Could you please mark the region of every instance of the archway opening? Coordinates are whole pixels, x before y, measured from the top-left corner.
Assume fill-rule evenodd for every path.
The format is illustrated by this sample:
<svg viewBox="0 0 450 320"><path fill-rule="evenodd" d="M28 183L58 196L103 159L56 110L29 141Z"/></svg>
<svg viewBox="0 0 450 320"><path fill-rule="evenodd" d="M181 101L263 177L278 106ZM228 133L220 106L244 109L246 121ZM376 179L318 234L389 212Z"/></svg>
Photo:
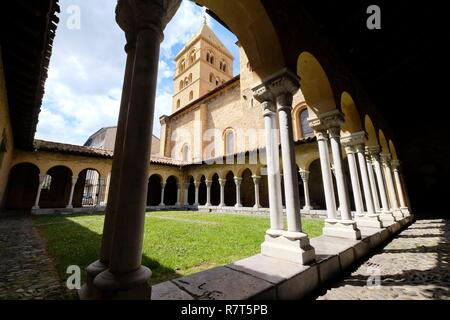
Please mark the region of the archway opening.
<svg viewBox="0 0 450 320"><path fill-rule="evenodd" d="M52 168L46 173L52 178L47 188L43 188L41 192L40 203L40 207L45 208L63 208L67 206L69 201L70 193L72 185L72 171L68 168L64 166L56 166Z"/></svg>
<svg viewBox="0 0 450 320"><path fill-rule="evenodd" d="M195 202L195 186L194 181L195 181L193 177L191 176L188 181L189 181L188 193L188 197L187 202L189 205L193 205Z"/></svg>
<svg viewBox="0 0 450 320"><path fill-rule="evenodd" d="M234 179L234 173L230 170L227 174L225 180L226 178L224 189L224 200L225 206L234 206L236 203L236 187Z"/></svg>
<svg viewBox="0 0 450 320"><path fill-rule="evenodd" d="M177 180L175 176L169 176L166 181L166 183L164 191L164 204L167 206L172 206L176 204L177 202L177 193L178 189L177 184Z"/></svg>
<svg viewBox="0 0 450 320"><path fill-rule="evenodd" d="M210 197L211 205L216 206L220 204L220 191L219 176L216 172L212 177L212 181L210 189Z"/></svg>
<svg viewBox="0 0 450 320"><path fill-rule="evenodd" d="M36 165L29 163L20 163L11 168L9 175L8 187L7 188L8 192L7 196L6 205L6 209L31 209L34 204L39 186L39 169Z"/></svg>
<svg viewBox="0 0 450 320"><path fill-rule="evenodd" d="M309 175L309 184L310 198L311 206L315 209L321 210L325 210L326 208L325 200L324 191L321 168L320 159L316 159L310 164L309 169L310 174Z"/></svg>
<svg viewBox="0 0 450 320"><path fill-rule="evenodd" d="M85 207L94 206L99 204L100 189L99 178L100 180L100 175L98 171L94 169L84 169L79 173L77 181L75 186L72 205L75 207Z"/></svg>
<svg viewBox="0 0 450 320"><path fill-rule="evenodd" d="M199 200L199 205L205 205L207 200L207 188L205 180L206 182L206 178L203 174L200 179L199 190L199 196L198 194Z"/></svg>
<svg viewBox="0 0 450 320"><path fill-rule="evenodd" d="M151 175L148 182L147 201L147 206L157 206L160 204L161 200L161 188L162 178L158 174L154 174L152 175Z"/></svg>
<svg viewBox="0 0 450 320"><path fill-rule="evenodd" d="M251 170L247 168L242 173L241 178L242 176L241 189L241 202L244 208L245 207L253 207L255 204L255 200L254 183Z"/></svg>

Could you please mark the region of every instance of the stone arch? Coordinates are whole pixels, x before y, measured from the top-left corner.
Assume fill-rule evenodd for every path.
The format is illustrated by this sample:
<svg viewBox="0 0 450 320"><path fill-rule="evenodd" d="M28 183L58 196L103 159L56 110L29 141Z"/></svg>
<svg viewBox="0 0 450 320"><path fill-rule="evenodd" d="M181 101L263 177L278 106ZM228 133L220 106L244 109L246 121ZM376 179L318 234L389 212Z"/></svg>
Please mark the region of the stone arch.
<svg viewBox="0 0 450 320"><path fill-rule="evenodd" d="M341 129L341 135L349 135L356 132L360 132L362 129L362 127L359 113L352 97L349 93L344 91L341 95L341 110L344 115L345 120L343 125Z"/></svg>
<svg viewBox="0 0 450 320"><path fill-rule="evenodd" d="M392 156L392 159L396 160L398 159L398 155L394 144L392 140L389 140L389 149Z"/></svg>
<svg viewBox="0 0 450 320"><path fill-rule="evenodd" d="M327 75L318 60L310 53L305 51L299 55L297 63L297 73L300 77L301 89L310 112L309 116L313 118L319 115L336 109L336 103L334 97L332 88Z"/></svg>
<svg viewBox="0 0 450 320"><path fill-rule="evenodd" d="M205 205L207 200L207 187L205 182L206 178L205 175L203 175L199 178L198 183L199 181L199 205Z"/></svg>
<svg viewBox="0 0 450 320"><path fill-rule="evenodd" d="M219 175L218 173L214 173L211 178L210 197L211 205L216 206L220 204L220 192Z"/></svg>
<svg viewBox="0 0 450 320"><path fill-rule="evenodd" d="M225 206L234 206L236 203L236 185L234 179L235 175L234 174L231 170L226 173L225 177L224 196L224 200Z"/></svg>
<svg viewBox="0 0 450 320"><path fill-rule="evenodd" d="M370 117L371 116L366 115L364 119L364 127L367 134L367 140L366 145L369 146L376 146L379 144L378 141L378 137L377 132Z"/></svg>
<svg viewBox="0 0 450 320"><path fill-rule="evenodd" d="M186 184L190 184L188 186L188 192L187 194L188 198L186 199L188 204L192 206L195 202L195 183L194 185L195 180L193 176L191 175L190 175L187 177ZM186 187L185 185L184 187Z"/></svg>
<svg viewBox="0 0 450 320"><path fill-rule="evenodd" d="M249 168L245 168L240 175L242 179L241 184L241 202L244 208L245 207L252 207L255 205L255 201L254 182L252 176L252 172Z"/></svg>
<svg viewBox="0 0 450 320"><path fill-rule="evenodd" d="M68 205L72 183L72 170L66 166L60 165L56 165L51 168L47 171L47 175L51 176L51 181L49 185L49 189L45 189L41 190L40 205L43 208L63 208Z"/></svg>
<svg viewBox="0 0 450 320"><path fill-rule="evenodd" d="M73 207L92 206L98 204L98 200L100 192L100 187L99 180L101 176L100 171L94 168L87 168L82 170L78 174L78 178L75 186L72 203Z"/></svg>
<svg viewBox="0 0 450 320"><path fill-rule="evenodd" d="M157 206L160 204L161 198L161 184L163 180L163 178L158 174L154 174L149 177L147 195L147 206Z"/></svg>
<svg viewBox="0 0 450 320"><path fill-rule="evenodd" d="M309 186L311 206L315 209L325 210L326 208L325 200L323 183L321 170L320 159L314 159L310 164L308 168L309 173Z"/></svg>
<svg viewBox="0 0 450 320"><path fill-rule="evenodd" d="M236 0L223 1L209 0L196 0L196 3L206 7L222 20L236 36L244 49L256 75L262 79L274 73L284 67L284 57L278 36L273 24L262 3L258 0L248 0L244 1Z"/></svg>
<svg viewBox="0 0 450 320"><path fill-rule="evenodd" d="M223 131L222 136L223 143L224 149L223 148L224 155L232 155L236 153L236 143L237 139L235 130L231 127L228 127Z"/></svg>
<svg viewBox="0 0 450 320"><path fill-rule="evenodd" d="M166 183L164 191L164 204L167 206L172 206L176 204L177 202L177 194L179 179L175 176L171 175L166 179Z"/></svg>
<svg viewBox="0 0 450 320"><path fill-rule="evenodd" d="M379 133L379 139L381 150L381 154L386 154L390 153L389 146L386 138L383 131L380 128Z"/></svg>
<svg viewBox="0 0 450 320"><path fill-rule="evenodd" d="M10 168L7 188L6 209L31 209L34 204L39 186L39 178L40 170L35 164L27 162L15 164L11 169Z"/></svg>

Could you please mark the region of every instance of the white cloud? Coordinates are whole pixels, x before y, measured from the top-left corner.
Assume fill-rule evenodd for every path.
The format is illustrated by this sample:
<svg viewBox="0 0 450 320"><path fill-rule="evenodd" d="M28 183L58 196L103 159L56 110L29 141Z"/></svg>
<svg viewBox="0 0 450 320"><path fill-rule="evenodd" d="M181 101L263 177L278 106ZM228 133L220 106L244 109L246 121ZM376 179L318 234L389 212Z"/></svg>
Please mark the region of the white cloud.
<svg viewBox="0 0 450 320"><path fill-rule="evenodd" d="M105 126L116 125L121 95L126 56L123 48L125 43L124 34L116 24L114 14L116 1L106 0L87 1L83 0L60 0L61 13L46 85L46 91L35 138L77 144L83 144L92 133ZM190 1L183 0L179 10L165 30L165 38L161 46L161 57L159 67L154 127L154 133L159 136L160 128L159 117L164 114L170 114L172 107L172 84L175 65L172 60L177 51L200 27L203 21L204 10ZM66 11L70 5L78 5L81 10L81 29L68 29L66 22L70 15Z"/></svg>

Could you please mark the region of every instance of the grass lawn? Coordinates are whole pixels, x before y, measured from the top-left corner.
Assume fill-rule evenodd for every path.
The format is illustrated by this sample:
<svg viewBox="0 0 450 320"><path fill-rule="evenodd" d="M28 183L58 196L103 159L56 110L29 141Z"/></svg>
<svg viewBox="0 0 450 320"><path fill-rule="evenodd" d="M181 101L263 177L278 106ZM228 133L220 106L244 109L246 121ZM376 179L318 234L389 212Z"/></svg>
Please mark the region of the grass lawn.
<svg viewBox="0 0 450 320"><path fill-rule="evenodd" d="M177 277L193 273L219 265L223 265L254 254L258 253L264 237L264 232L269 226L269 218L260 216L207 213L189 211L162 212L147 212L146 217L142 263L152 270L151 284L155 284ZM49 254L53 257L62 280L67 278L66 269L68 265L77 265L84 269L87 265L97 259L100 247L104 215L72 215L70 216L48 216L34 217L34 222L46 241ZM323 220L302 219L303 230L312 238L320 235L323 225Z"/></svg>

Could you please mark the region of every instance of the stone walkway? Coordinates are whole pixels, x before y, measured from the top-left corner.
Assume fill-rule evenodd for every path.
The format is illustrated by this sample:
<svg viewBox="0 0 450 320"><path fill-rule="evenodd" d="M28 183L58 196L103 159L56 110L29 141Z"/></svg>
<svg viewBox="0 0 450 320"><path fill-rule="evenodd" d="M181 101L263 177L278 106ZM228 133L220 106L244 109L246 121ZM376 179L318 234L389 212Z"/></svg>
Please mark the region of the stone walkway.
<svg viewBox="0 0 450 320"><path fill-rule="evenodd" d="M331 288L317 298L321 300L365 300L386 299L419 300L450 299L450 220L419 220L405 230L379 252L374 255L361 265L346 278L333 284Z"/></svg>
<svg viewBox="0 0 450 320"><path fill-rule="evenodd" d="M17 214L0 217L0 300L9 299L64 299L66 290L62 286L52 261L46 253L41 239L34 226L31 218L29 214Z"/></svg>

